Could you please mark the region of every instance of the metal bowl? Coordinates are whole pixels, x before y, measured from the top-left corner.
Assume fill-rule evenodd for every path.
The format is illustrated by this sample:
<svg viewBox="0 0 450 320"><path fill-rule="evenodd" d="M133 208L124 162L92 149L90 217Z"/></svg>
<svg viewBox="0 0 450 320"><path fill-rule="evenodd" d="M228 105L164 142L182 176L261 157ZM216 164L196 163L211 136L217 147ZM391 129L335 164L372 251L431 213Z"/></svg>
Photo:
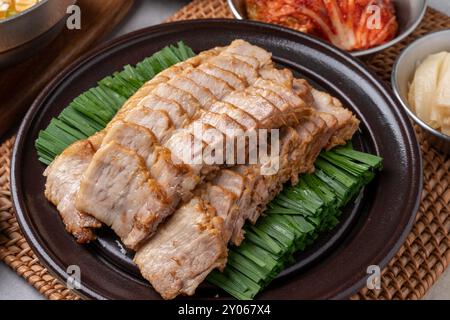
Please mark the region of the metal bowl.
<svg viewBox="0 0 450 320"><path fill-rule="evenodd" d="M422 20L426 11L428 0L393 0L397 13L397 17L399 25L399 30L397 36L392 40L382 45L371 48L366 50L350 52L354 57L370 57L396 44L402 40L415 30ZM245 0L228 0L228 4L233 15L238 19L247 19Z"/></svg>
<svg viewBox="0 0 450 320"><path fill-rule="evenodd" d="M25 59L32 55L52 41L61 30L65 24L65 18L68 6L75 4L77 0L43 0L30 8L20 13L5 19L0 19L0 68L5 67Z"/></svg>
<svg viewBox="0 0 450 320"><path fill-rule="evenodd" d="M410 108L408 100L408 90L418 64L431 54L437 53L443 51L450 51L450 29L429 34L417 40L409 45L398 57L394 65L392 75L392 84L394 92L409 115L423 130L428 140L439 150L445 153L450 153L450 137L433 128L420 119Z"/></svg>

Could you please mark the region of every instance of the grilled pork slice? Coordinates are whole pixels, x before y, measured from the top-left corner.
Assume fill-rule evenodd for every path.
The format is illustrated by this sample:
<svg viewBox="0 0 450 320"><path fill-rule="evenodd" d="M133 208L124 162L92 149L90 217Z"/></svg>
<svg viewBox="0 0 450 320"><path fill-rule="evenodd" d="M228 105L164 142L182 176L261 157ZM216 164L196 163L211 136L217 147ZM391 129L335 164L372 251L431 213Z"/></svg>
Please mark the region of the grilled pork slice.
<svg viewBox="0 0 450 320"><path fill-rule="evenodd" d="M198 85L205 88L211 92L217 100L221 99L225 96L231 93L234 89L224 80L216 76L203 71L199 68L191 68L186 70L183 74L185 77L194 82Z"/></svg>
<svg viewBox="0 0 450 320"><path fill-rule="evenodd" d="M207 109L210 105L216 101L216 99L210 90L206 89L206 88L199 85L193 81L188 78L184 77L184 73L178 76L171 79L168 83L170 85L186 92L196 99L202 108Z"/></svg>
<svg viewBox="0 0 450 320"><path fill-rule="evenodd" d="M240 60L230 55L227 56L219 55L209 59L208 62L218 68L223 69L232 73L236 75L244 81L246 82L247 86L254 83L258 77L258 73L253 66L244 61Z"/></svg>
<svg viewBox="0 0 450 320"><path fill-rule="evenodd" d="M235 90L240 90L240 91L244 90L247 86L246 81L234 73L227 70L221 68L208 62L206 62L198 66L198 69L208 74L221 79L227 83L231 87Z"/></svg>
<svg viewBox="0 0 450 320"><path fill-rule="evenodd" d="M153 132L146 128L133 123L130 123L122 121L116 121L110 128L103 139L102 144L104 146L112 142L118 143L120 145L136 152L136 154L142 157L148 167L151 167L154 163L155 159L154 151L157 140Z"/></svg>
<svg viewBox="0 0 450 320"><path fill-rule="evenodd" d="M174 164L171 152L166 148L160 146L152 132L144 127L131 123L118 121L110 129L103 140L103 145L107 145L111 142L115 142L128 149L134 152L144 160L147 168L151 175L162 187L171 201L176 203L179 201L179 197L184 198L190 198L191 192L200 180L200 177L194 173L190 166L182 163Z"/></svg>
<svg viewBox="0 0 450 320"><path fill-rule="evenodd" d="M167 149L171 151L174 162L187 164L192 168L193 172L202 178L215 174L219 168L218 166L212 163L206 163L203 156L206 152L204 151L210 146L200 138L198 138L189 130L179 130L170 137L170 138L164 145Z"/></svg>
<svg viewBox="0 0 450 320"><path fill-rule="evenodd" d="M99 149L94 156L89 166L84 173L84 178L81 183L76 201L76 206L79 210L91 214L109 226L119 235L126 246L133 249L151 234L159 223L172 212L174 204L168 198L165 192L157 182L150 175L142 158L113 141Z"/></svg>
<svg viewBox="0 0 450 320"><path fill-rule="evenodd" d="M167 83L162 83L154 88L152 92L154 94L164 98L167 100L176 102L184 109L187 115L191 118L195 117L201 107L198 101L193 95L186 91L178 88Z"/></svg>
<svg viewBox="0 0 450 320"><path fill-rule="evenodd" d="M162 225L156 234L136 253L134 261L138 266L143 276L150 281L154 288L161 294L164 299L172 299L179 295L192 295L198 286L213 269L217 268L221 269L226 265L227 249L222 237L222 220L216 216L213 208L200 198L195 197L177 210L177 214L170 217L166 223Z"/></svg>
<svg viewBox="0 0 450 320"><path fill-rule="evenodd" d="M223 237L226 244L232 239L233 231L237 229L237 225L243 226L244 222L240 221L244 219L242 209L248 205L251 200L252 179L244 174L250 174L250 172L239 172L239 170L233 171L234 168L244 167L240 165L230 169L222 169L208 187L208 191L214 188L219 188L226 191L229 194L233 195L234 201L227 204L227 210L217 210L224 221L224 233ZM219 207L212 201L210 201L211 205L216 208ZM226 199L223 195L222 198Z"/></svg>
<svg viewBox="0 0 450 320"><path fill-rule="evenodd" d="M75 208L75 198L79 188L80 180L81 176L88 166L95 152L95 151L88 140L77 142L67 149L53 161L43 174L47 177L45 188L45 195L57 208L69 233L73 234L79 243L86 243L91 241L96 238L91 228L98 228L102 225L98 220L93 217L84 214Z"/></svg>
<svg viewBox="0 0 450 320"><path fill-rule="evenodd" d="M175 128L179 128L185 125L190 118L186 111L182 107L179 103L163 98L153 94L152 93L139 102L138 107L143 106L151 110L156 110L165 111L168 115Z"/></svg>
<svg viewBox="0 0 450 320"><path fill-rule="evenodd" d="M258 120L262 128L275 128L284 125L283 118L281 114L277 108L268 101L262 97L257 95L253 95L249 93L243 92L238 92L236 91L231 94L223 98L223 101L232 105L246 112Z"/></svg>
<svg viewBox="0 0 450 320"><path fill-rule="evenodd" d="M135 108L126 114L124 120L131 123L134 123L149 129L153 133L157 140L163 143L170 137L174 129L172 122L167 112L162 110L152 110L145 107L141 107L139 108Z"/></svg>
<svg viewBox="0 0 450 320"><path fill-rule="evenodd" d="M292 88L294 78L292 72L288 69L277 69L270 65L267 65L259 70L259 74L261 78L268 80L270 80L283 85L288 88Z"/></svg>
<svg viewBox="0 0 450 320"><path fill-rule="evenodd" d="M231 236L234 224L237 218L239 213L239 209L236 203L237 198L236 194L218 185L215 185L210 183L206 183L199 191L200 197L204 200L209 204L215 209L215 214L223 220L222 239L225 244L228 243Z"/></svg>
<svg viewBox="0 0 450 320"><path fill-rule="evenodd" d="M176 207L182 198L188 199L192 197L191 192L200 181L200 177L194 173L190 166L181 163L175 164L169 150L157 144L157 140L150 130L136 124L121 121L117 121L108 131L104 137L102 147L97 153L83 176L77 199L77 207L81 210L92 215L107 224L112 226L128 247L137 248L142 241L156 230L158 224L170 214L172 209ZM103 192L107 180L112 178L111 175L117 173L118 163L108 152L115 152L124 159L134 159L134 169L120 171L122 187L127 187L127 181L134 181L136 177L144 177L148 176L154 189L142 189L143 194L152 190L156 190L166 198L164 210L160 212L156 218L154 211L142 211L143 204L136 206L136 199L131 195L125 199L119 198L117 192ZM125 209L130 219L123 219L112 217L105 217L105 213L111 208L120 208ZM134 217L139 216L147 222L138 227L140 233L134 232L134 237L128 235L132 233L128 226L139 220ZM102 200L98 205L89 206L96 202L99 194L102 194ZM145 166L138 166L139 162L135 159L140 160ZM126 189L117 189L118 192L125 192ZM115 214L120 217L120 211ZM153 195L146 195L150 199Z"/></svg>
<svg viewBox="0 0 450 320"><path fill-rule="evenodd" d="M341 102L336 98L325 92L320 91L313 88L311 86L305 79L294 79L294 90L300 95L309 97L304 99L316 110L322 113L334 116L337 121L336 125L336 132L334 133L332 138L327 146L327 150L328 150L338 145L342 145L351 138L359 126L359 121L348 109L344 108ZM324 118L325 121L329 121L329 118Z"/></svg>
<svg viewBox="0 0 450 320"><path fill-rule="evenodd" d="M324 92L313 89L311 90L314 100L314 106L317 110L321 112L328 113L336 117L339 127L336 133L331 140L326 149L330 149L337 145L345 144L353 135L359 125L359 122L353 114L348 110L344 108L339 100Z"/></svg>
<svg viewBox="0 0 450 320"><path fill-rule="evenodd" d="M219 102L214 103L209 110L212 112L220 114L225 114L247 129L247 130L256 129L259 127L259 122L252 115L241 109L231 104L221 101L217 101Z"/></svg>
<svg viewBox="0 0 450 320"><path fill-rule="evenodd" d="M241 39L238 39L233 41L230 45L224 48L223 52L227 53L236 54L243 56L254 58L259 62L259 68L271 63L272 54L269 52L257 46L251 44Z"/></svg>

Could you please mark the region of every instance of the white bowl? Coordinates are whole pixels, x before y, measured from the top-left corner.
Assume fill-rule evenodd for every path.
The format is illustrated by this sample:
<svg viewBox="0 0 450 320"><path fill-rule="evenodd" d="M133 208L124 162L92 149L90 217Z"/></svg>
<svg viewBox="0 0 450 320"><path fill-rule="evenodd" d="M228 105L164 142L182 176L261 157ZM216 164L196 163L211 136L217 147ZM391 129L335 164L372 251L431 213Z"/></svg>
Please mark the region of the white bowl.
<svg viewBox="0 0 450 320"><path fill-rule="evenodd" d="M422 20L425 14L427 8L428 0L392 0L396 8L398 22L399 24L399 29L396 37L390 41L384 44L365 50L349 52L356 57L372 56L396 44L405 38L415 30ZM233 15L238 19L247 19L245 0L228 0L228 4Z"/></svg>
<svg viewBox="0 0 450 320"><path fill-rule="evenodd" d="M450 153L450 136L444 134L430 126L418 117L410 108L408 98L409 85L412 81L418 64L431 54L446 51L450 52L450 29L446 30L438 31L424 36L412 43L402 51L395 63L393 69L391 82L395 94L409 115L423 130L429 141L439 150L445 153Z"/></svg>

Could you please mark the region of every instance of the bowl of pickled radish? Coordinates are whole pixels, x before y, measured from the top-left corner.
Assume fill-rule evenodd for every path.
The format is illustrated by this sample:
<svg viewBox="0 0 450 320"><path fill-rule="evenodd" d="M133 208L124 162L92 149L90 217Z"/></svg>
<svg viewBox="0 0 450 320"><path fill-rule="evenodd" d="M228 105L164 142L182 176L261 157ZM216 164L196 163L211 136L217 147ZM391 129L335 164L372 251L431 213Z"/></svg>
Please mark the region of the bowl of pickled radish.
<svg viewBox="0 0 450 320"><path fill-rule="evenodd" d="M397 97L412 119L421 128L424 135L437 150L445 154L450 154L450 28L422 36L402 51L393 67L392 82L393 89Z"/></svg>

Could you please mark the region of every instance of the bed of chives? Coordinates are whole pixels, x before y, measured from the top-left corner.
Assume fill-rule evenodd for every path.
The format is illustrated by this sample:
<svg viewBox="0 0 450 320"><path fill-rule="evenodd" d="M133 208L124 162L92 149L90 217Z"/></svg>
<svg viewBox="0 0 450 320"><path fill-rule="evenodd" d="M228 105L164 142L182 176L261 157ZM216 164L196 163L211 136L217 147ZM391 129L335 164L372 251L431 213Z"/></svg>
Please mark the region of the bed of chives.
<svg viewBox="0 0 450 320"><path fill-rule="evenodd" d="M331 229L337 225L342 208L359 194L364 186L372 180L376 171L381 168L382 159L376 156L355 151L350 144L321 154L315 163L316 171L312 174L301 175L299 184L294 187L287 187L269 204L268 209L255 225L246 224L245 229L245 239L240 247L230 247L227 265L223 273L215 270L208 276L208 280L238 299L251 299L266 286L288 265L294 261L293 254L304 249L314 241L320 233ZM103 129L114 116L128 98L132 96L142 85L164 69L195 55L191 48L180 42L176 46L172 45L164 48L134 66L127 65L120 71L99 81L96 87L92 88L75 98L61 113L57 118L53 118L47 128L41 131L35 144L40 161L47 165L66 148L74 142L88 137Z"/></svg>

